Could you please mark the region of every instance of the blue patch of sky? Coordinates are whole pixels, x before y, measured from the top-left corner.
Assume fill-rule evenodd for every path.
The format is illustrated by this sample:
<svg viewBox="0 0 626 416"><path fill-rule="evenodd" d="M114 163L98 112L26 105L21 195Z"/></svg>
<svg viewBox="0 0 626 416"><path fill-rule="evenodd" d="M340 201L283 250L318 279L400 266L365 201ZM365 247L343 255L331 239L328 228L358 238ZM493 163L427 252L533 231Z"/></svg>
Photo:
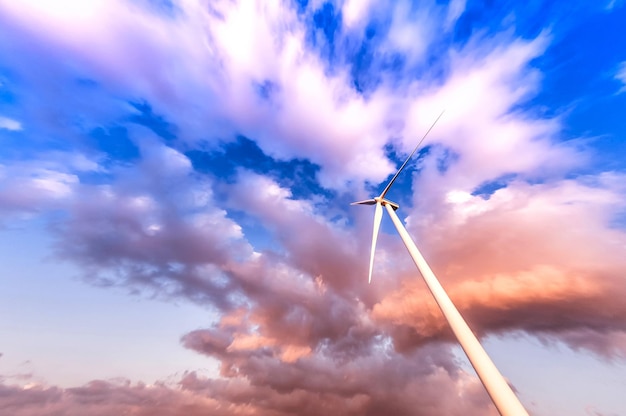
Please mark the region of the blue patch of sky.
<svg viewBox="0 0 626 416"><path fill-rule="evenodd" d="M335 65L342 62L342 53L343 49L341 45L342 19L341 9L335 7L332 2L325 2L316 9L304 15L307 30L306 37L307 46L318 53L321 58L326 60L327 64L327 70L332 72Z"/></svg>
<svg viewBox="0 0 626 416"><path fill-rule="evenodd" d="M547 2L543 0L531 0L522 3L510 1L502 2L483 0L468 0L464 13L457 20L451 35L443 30L434 37L422 61L408 71L406 67L407 59L403 54L389 51L381 53L381 43L387 36L392 24L390 16L375 16L368 24L359 44L355 46L350 43L350 34L344 34L343 51L345 61L349 63L354 86L357 91L366 94L376 88L380 82L382 73L398 74L403 76L386 78L391 82L401 84L413 79L438 83L444 81L449 71L447 50L452 46L458 48L463 48L472 37L477 36L487 39L508 30L512 37L521 37L527 39L534 39L544 30L551 27L555 19L566 21L568 9L586 9L578 1L564 9L558 2ZM434 12L442 14L438 17L443 19L444 7ZM450 1L436 2L443 7ZM416 1L414 8L420 7Z"/></svg>
<svg viewBox="0 0 626 416"><path fill-rule="evenodd" d="M35 159L45 153L71 151L74 147L70 140L63 141L54 136L45 134L29 125L22 124L22 129L15 131L0 129L1 150L0 153L0 163L5 163L11 161L27 161ZM11 114L7 114L0 111L0 115L11 117ZM20 117L16 117L16 120L21 123Z"/></svg>
<svg viewBox="0 0 626 416"><path fill-rule="evenodd" d="M346 56L346 60L350 66L350 71L352 78L352 82L356 90L365 95L375 90L381 82L385 73L399 73L404 68L406 59L402 54L388 51L382 53L383 43L391 26L391 22L390 18L381 16L369 22L364 31L364 36L359 39L360 44L356 47L343 50ZM387 79L393 81L393 76ZM402 76L397 79L402 81Z"/></svg>
<svg viewBox="0 0 626 416"><path fill-rule="evenodd" d="M322 32L327 42L331 49L334 48L336 35L338 35L341 30L342 24L342 15L340 10L336 9L333 3L325 2L313 15L314 27Z"/></svg>
<svg viewBox="0 0 626 416"><path fill-rule="evenodd" d="M440 174L445 174L452 165L459 160L460 155L449 148L443 148L438 156L437 161L437 168ZM437 146L440 148L443 146Z"/></svg>
<svg viewBox="0 0 626 416"><path fill-rule="evenodd" d="M259 83L255 83L254 86L259 97L267 101L272 101L273 96L277 93L280 88L278 84L269 80L265 80Z"/></svg>
<svg viewBox="0 0 626 416"><path fill-rule="evenodd" d="M354 53L350 60L351 64L350 71L354 88L361 93L366 93L375 90L381 81L380 72L372 70L375 59L376 42L373 38L376 36L377 28L375 24L371 23L365 28L365 35L362 41L358 47L354 49Z"/></svg>
<svg viewBox="0 0 626 416"><path fill-rule="evenodd" d="M326 70L331 73L337 68L349 68L353 86L359 92L366 95L374 90L381 83L383 73L399 74L406 70L407 57L401 53L387 50L382 54L381 47L391 27L392 22L390 15L378 15L368 22L362 34L343 30L341 10L331 2L322 3L316 10L307 10L310 5L306 2L297 2L296 7L307 24L307 34L306 39L308 47L316 52L326 62ZM437 80L442 80L446 74L446 49L452 43L451 36L436 38L436 43L430 45L425 60L408 74L410 78L428 77ZM406 73L401 77L387 77L387 81L401 83L406 82Z"/></svg>
<svg viewBox="0 0 626 416"><path fill-rule="evenodd" d="M13 78L10 71L0 65L0 117L6 117L14 119L19 122L19 117L16 117L18 100L16 95L11 87ZM22 145L23 141L23 135L21 131L14 131L2 128L0 128L0 136L2 139L2 155L4 159L7 156L8 150L12 150L14 147Z"/></svg>
<svg viewBox="0 0 626 416"><path fill-rule="evenodd" d="M543 90L535 100L552 108L562 108L583 97L588 100L614 94L618 88L618 84L614 78L614 72L619 62L626 60L626 48L615 47L626 43L626 33L623 29L623 23L626 18L626 8L620 11L610 13L602 12L590 13L564 29L559 26L555 27L554 38L545 54L535 60L534 65L542 70L545 77L543 81Z"/></svg>
<svg viewBox="0 0 626 416"><path fill-rule="evenodd" d="M30 152L28 152L29 146L25 145L22 132L18 131L12 131L4 129L0 129L0 142L3 150L0 153L0 165L5 163L10 160L18 160L23 159L28 160L29 156L32 157L32 148Z"/></svg>
<svg viewBox="0 0 626 416"><path fill-rule="evenodd" d="M147 103L130 102L129 104L137 111L120 122L105 126L101 126L91 130L88 134L88 139L82 144L87 152L97 151L106 154L106 159L103 165L122 163L133 163L140 159L140 150L134 140L130 137L128 129L133 123L147 128L164 140L164 142L170 146L174 144L176 137L176 126L168 122L164 117L154 113L151 106ZM85 82L85 86L93 86L87 79Z"/></svg>
<svg viewBox="0 0 626 416"><path fill-rule="evenodd" d="M14 76L11 71L5 68L0 65L0 117L7 117L21 123L22 121L20 115L19 100L14 88ZM3 136L3 140L2 147L5 149L19 144L23 141L21 132L17 131L10 131L6 129L0 129L0 136Z"/></svg>
<svg viewBox="0 0 626 416"><path fill-rule="evenodd" d="M149 10L160 15L170 17L175 17L179 10L172 0L130 0L133 2L145 7Z"/></svg>
<svg viewBox="0 0 626 416"><path fill-rule="evenodd" d="M506 174L499 177L494 180L484 182L474 189L474 190L471 194L474 196L479 196L484 199L488 200L497 190L507 187L509 183L517 178L517 174L513 173L509 173L511 174Z"/></svg>
<svg viewBox="0 0 626 416"><path fill-rule="evenodd" d="M241 227L244 235L257 252L270 250L277 253L284 252L284 248L282 247L272 231L267 229L257 218L251 216L246 212L239 210L230 208L228 211L228 217L235 221Z"/></svg>
<svg viewBox="0 0 626 416"><path fill-rule="evenodd" d="M253 140L239 136L236 141L224 143L218 148L211 150L189 150L185 153L196 171L209 174L226 182L234 182L237 169L242 168L273 178L282 187L289 189L295 199L319 198L323 201L334 198L334 192L324 188L318 182L317 177L320 167L305 159L277 160L265 154ZM88 147L103 153L107 156L105 166L109 163L132 163L140 158L140 150L129 134L127 127L120 123L106 127L99 127L89 133ZM154 112L149 103L130 103L137 110L137 114L131 116L125 121L143 126L151 130L170 146L177 147L176 138L176 126ZM270 96L275 87L272 83L259 84L259 94ZM98 181L101 174L85 175L85 180Z"/></svg>
<svg viewBox="0 0 626 416"><path fill-rule="evenodd" d="M427 157L431 153L432 145L427 145L416 152L403 170L402 174L398 176L392 188L387 195L387 199L391 200L403 206L412 206L412 196L415 191L413 188L413 177L415 172L419 173L421 169L420 166L420 159ZM372 196L378 196L384 189L405 160L408 155L404 154L399 154L393 145L389 143L384 148L386 157L394 163L396 168L393 173L388 176L384 181L376 185L371 191Z"/></svg>
<svg viewBox="0 0 626 416"><path fill-rule="evenodd" d="M626 8L617 8L607 13L604 3L596 2L572 1L564 8L561 2L532 0L525 2L468 1L465 11L455 25L455 43L462 47L475 33L486 37L508 28L515 37L533 39L545 30L549 35L549 45L545 53L533 60L530 65L540 70L542 75L541 88L538 94L517 105L511 111L525 111L540 117L564 117L564 127L561 140L594 138L586 143L595 154L592 164L573 173L574 176L605 170L626 170L626 158L615 156L626 154L626 125L623 121L623 110L626 106L626 94L617 94L621 86L614 77L619 63L626 60L626 48L618 46L626 44L626 33L623 29L623 23L626 19Z"/></svg>
<svg viewBox="0 0 626 416"><path fill-rule="evenodd" d="M119 129L108 130L106 135L111 137L104 139L105 129L97 128L88 132L84 130L81 113L82 109L69 112L62 108L57 112L53 113L56 123L70 129L60 132L55 128L48 130L43 130L35 123L30 125L29 120L33 116L28 114L28 110L20 106L20 91L25 87L21 84L19 76L8 70L0 69L0 115L11 117L22 123L22 130L16 131L0 131L3 138L3 150L2 159L7 160L28 160L38 153L44 154L48 152L69 152L77 150L92 154L94 150L101 150L108 154L113 147L120 147L124 145ZM100 88L98 83L88 78L77 78L71 81L72 88L79 87L77 94L90 93ZM120 157L120 152L113 151L112 156L116 158ZM83 140L82 132L87 133L89 140ZM77 137L75 133L81 133Z"/></svg>
<svg viewBox="0 0 626 416"><path fill-rule="evenodd" d="M4 109L8 107L16 104L17 100L15 95L11 89L9 88L8 81L2 76L2 72L0 70L0 108Z"/></svg>
<svg viewBox="0 0 626 416"><path fill-rule="evenodd" d="M88 78L77 78L75 81L76 85L86 88L97 88L99 85L96 81Z"/></svg>
<svg viewBox="0 0 626 416"><path fill-rule="evenodd" d="M574 79L582 81L590 76L596 77L602 65L606 63L603 55L612 52L603 47L602 42L618 55L621 48L611 47L606 41L617 35L623 40L626 35L620 27L625 18L617 13L606 13L604 5L599 2L593 3L577 0L568 3L567 8L559 1L531 0L523 2L506 1L469 0L463 13L456 22L454 30L454 39L457 46L464 46L472 36L477 35L484 38L509 31L513 38L534 39L543 32L547 33L551 40L550 46L546 53L534 60L532 65L541 69L548 78L547 83L553 82L555 88L546 88L546 93L556 105L569 95L569 102L579 96L579 91L571 85ZM546 108L560 108L552 105ZM527 104L533 106L534 101ZM550 75L556 75L551 80Z"/></svg>
<svg viewBox="0 0 626 416"><path fill-rule="evenodd" d="M320 196L329 198L333 197L333 192L322 187L316 178L321 167L307 160L301 159L277 160L265 154L254 141L240 135L236 141L223 144L220 148L212 151L194 150L186 152L186 156L191 160L195 170L209 174L227 182L234 181L238 168L244 168L256 173L271 177L282 187L290 189L294 199L306 199L315 196Z"/></svg>
<svg viewBox="0 0 626 416"><path fill-rule="evenodd" d="M107 155L110 160L115 161L131 162L139 159L140 155L139 149L135 143L131 140L128 134L128 130L122 126L112 126L106 129L101 127L92 131L89 136L94 147Z"/></svg>
<svg viewBox="0 0 626 416"><path fill-rule="evenodd" d="M153 110L150 104L146 102L130 102L131 105L138 113L129 117L128 121L147 127L164 140L167 144L171 145L176 138L176 131L177 129L175 125L167 121L164 117L153 112Z"/></svg>
<svg viewBox="0 0 626 416"><path fill-rule="evenodd" d="M421 162L424 158L431 157L436 157L436 168L440 174L445 174L450 167L459 160L459 155L455 152L448 148L445 148L440 145L426 145L419 149L407 164L403 172L395 181L392 189L386 197L402 206L412 206L413 194L419 192L415 187L413 180L416 173L418 176L422 169ZM408 155L398 153L393 144L389 143L384 148L386 157L392 161L398 170ZM395 174L395 170L385 180L372 189L372 195L379 195Z"/></svg>
<svg viewBox="0 0 626 416"><path fill-rule="evenodd" d="M548 73L545 80L543 93L536 100L554 108L567 108L565 134L567 138L588 137L598 137L591 145L597 150L600 159L595 162L605 168L626 170L626 161L623 157L626 152L626 125L624 121L624 109L626 105L626 95L617 93L620 88L619 82L613 78L619 62L626 60L626 49L616 46L626 44L626 32L623 25L626 20L626 9L620 9L611 13L597 13L588 17L555 43L545 56L543 64L548 67L559 65L558 73Z"/></svg>
<svg viewBox="0 0 626 416"><path fill-rule="evenodd" d="M452 43L452 37L442 32L433 39L420 62L413 62L403 53L391 50L384 45L392 25L391 17L387 15L374 16L366 26L362 35L357 37L347 32L342 42L344 59L349 67L353 85L355 89L366 96L377 88L386 74L385 81L393 87L400 87L408 82L417 79L431 83L442 83L448 72L448 55L446 51ZM410 61L412 67L407 67Z"/></svg>
<svg viewBox="0 0 626 416"><path fill-rule="evenodd" d="M427 52L423 63L414 69L411 74L413 78L427 81L431 85L443 85L449 75L451 67L450 67L446 51L449 45L448 39L440 39L440 41L432 45Z"/></svg>
<svg viewBox="0 0 626 416"><path fill-rule="evenodd" d="M556 19L560 21L579 6L580 1L573 0L565 8L561 2L540 0L528 0L523 2L511 1L479 0L468 0L464 12L455 23L454 32L454 42L458 45L464 45L475 35L487 38L507 30L512 31L515 36L530 39L537 37L541 32L552 25Z"/></svg>
<svg viewBox="0 0 626 416"><path fill-rule="evenodd" d="M303 14L306 10L309 4L309 0L293 0L293 2L298 13L299 14Z"/></svg>
<svg viewBox="0 0 626 416"><path fill-rule="evenodd" d="M626 125L623 121L623 110L626 106L626 94L617 94L621 85L614 77L619 63L626 60L626 48L618 45L626 45L626 32L623 27L626 16L626 9L620 8L609 13L602 9L589 10L582 9L575 11L577 19L570 17L561 25L554 25L553 39L545 54L535 60L532 64L541 70L543 75L542 88L538 95L528 102L527 106L543 110L546 116L563 115L565 122L563 140L576 139L582 137L595 137L589 143L596 154L593 166L601 170L626 170L626 158L615 156L626 154Z"/></svg>
<svg viewBox="0 0 626 416"><path fill-rule="evenodd" d="M400 54L380 54L378 50L383 39L390 27L390 19L385 16L382 20L378 18L368 23L364 35L343 31L343 17L341 11L333 2L325 2L305 15L303 14L307 29L306 41L309 48L317 53L325 63L327 72L332 73L337 69L349 68L354 88L361 93L366 94L372 91L380 84L382 71L398 71L404 66L404 57ZM299 5L299 10L303 7Z"/></svg>

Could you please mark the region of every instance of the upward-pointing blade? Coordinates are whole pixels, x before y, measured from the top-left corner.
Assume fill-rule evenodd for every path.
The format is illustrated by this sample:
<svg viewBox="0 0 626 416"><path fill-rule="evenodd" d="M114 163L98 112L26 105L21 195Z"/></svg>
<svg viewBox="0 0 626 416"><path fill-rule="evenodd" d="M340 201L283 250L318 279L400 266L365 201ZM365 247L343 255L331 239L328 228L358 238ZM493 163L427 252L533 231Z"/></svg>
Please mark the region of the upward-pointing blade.
<svg viewBox="0 0 626 416"><path fill-rule="evenodd" d="M378 235L383 213L382 206L381 202L377 201L376 204L374 220L372 240L370 261L369 276L368 283L371 283L373 269L375 249Z"/></svg>
<svg viewBox="0 0 626 416"><path fill-rule="evenodd" d="M422 137L411 153L404 162L392 178L385 188L381 194L379 198L384 198L391 187L399 175L412 157L419 148L425 139L436 124L444 113L444 109L435 120L427 131Z"/></svg>

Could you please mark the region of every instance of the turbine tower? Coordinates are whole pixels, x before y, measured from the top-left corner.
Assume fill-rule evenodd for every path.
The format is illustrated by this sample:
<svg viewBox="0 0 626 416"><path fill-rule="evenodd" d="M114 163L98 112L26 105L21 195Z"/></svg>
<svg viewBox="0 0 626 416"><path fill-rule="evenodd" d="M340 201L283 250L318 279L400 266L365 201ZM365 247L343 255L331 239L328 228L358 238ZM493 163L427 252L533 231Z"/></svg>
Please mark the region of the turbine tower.
<svg viewBox="0 0 626 416"><path fill-rule="evenodd" d="M420 252L399 218L395 212L399 208L398 204L384 198L399 175L443 114L443 111L433 123L417 145L378 197L371 199L352 203L352 205L375 205L375 209L368 281L371 283L375 250L384 207L390 216L398 232L430 291L457 339L498 411L503 416L528 416L528 413L486 352L455 306Z"/></svg>

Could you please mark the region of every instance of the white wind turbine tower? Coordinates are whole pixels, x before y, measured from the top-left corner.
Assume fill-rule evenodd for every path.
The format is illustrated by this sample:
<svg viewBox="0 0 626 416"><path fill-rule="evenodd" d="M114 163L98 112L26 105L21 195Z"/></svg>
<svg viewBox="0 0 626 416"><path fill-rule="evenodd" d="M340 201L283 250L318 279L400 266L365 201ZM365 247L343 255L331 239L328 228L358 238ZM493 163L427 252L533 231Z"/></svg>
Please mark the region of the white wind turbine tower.
<svg viewBox="0 0 626 416"><path fill-rule="evenodd" d="M498 411L503 416L529 416L527 412L503 377L461 315L445 291L422 255L395 212L399 207L399 205L384 198L400 173L405 167L426 137L443 114L443 111L437 118L379 196L372 199L356 202L352 204L375 205L375 211L369 271L369 283L371 281L376 243L383 212L383 207L385 207L411 256L443 314Z"/></svg>

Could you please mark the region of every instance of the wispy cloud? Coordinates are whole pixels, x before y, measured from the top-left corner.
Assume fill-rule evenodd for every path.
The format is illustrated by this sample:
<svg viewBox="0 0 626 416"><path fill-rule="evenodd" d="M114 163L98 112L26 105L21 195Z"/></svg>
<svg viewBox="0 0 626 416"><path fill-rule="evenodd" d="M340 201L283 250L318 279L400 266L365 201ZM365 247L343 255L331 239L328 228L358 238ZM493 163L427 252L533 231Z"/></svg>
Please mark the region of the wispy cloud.
<svg viewBox="0 0 626 416"><path fill-rule="evenodd" d="M626 243L625 232L610 227L610 219L625 208L623 202L625 189L621 184L623 177L610 175L599 178L605 187L600 188L598 183L583 184L572 181L532 185L516 182L494 193L488 200L468 194L466 199L450 199L440 202L435 212L423 204L421 212L426 214L429 222L411 220L411 227L428 249L430 259L449 289L451 295L480 333L522 330L543 337L558 338L576 348L588 348L601 355L624 356L623 342L619 340L623 334L626 311L621 304L623 281L621 271L626 265L618 254ZM414 342L445 335L446 331L435 305L418 282L407 280L401 289L386 298L374 308L374 317L415 328ZM571 336L578 331L585 336ZM485 324L489 329L480 329Z"/></svg>
<svg viewBox="0 0 626 416"><path fill-rule="evenodd" d="M621 93L626 91L626 62L622 62L619 66L617 72L616 70L615 79L619 81L623 84L619 92Z"/></svg>
<svg viewBox="0 0 626 416"><path fill-rule="evenodd" d="M624 3L624 1L622 0L609 0L608 5L607 3L606 9L610 11L616 8L622 7Z"/></svg>
<svg viewBox="0 0 626 416"><path fill-rule="evenodd" d="M22 129L22 126L20 122L10 118L2 116L0 116L0 129L5 129L11 131L18 131Z"/></svg>

